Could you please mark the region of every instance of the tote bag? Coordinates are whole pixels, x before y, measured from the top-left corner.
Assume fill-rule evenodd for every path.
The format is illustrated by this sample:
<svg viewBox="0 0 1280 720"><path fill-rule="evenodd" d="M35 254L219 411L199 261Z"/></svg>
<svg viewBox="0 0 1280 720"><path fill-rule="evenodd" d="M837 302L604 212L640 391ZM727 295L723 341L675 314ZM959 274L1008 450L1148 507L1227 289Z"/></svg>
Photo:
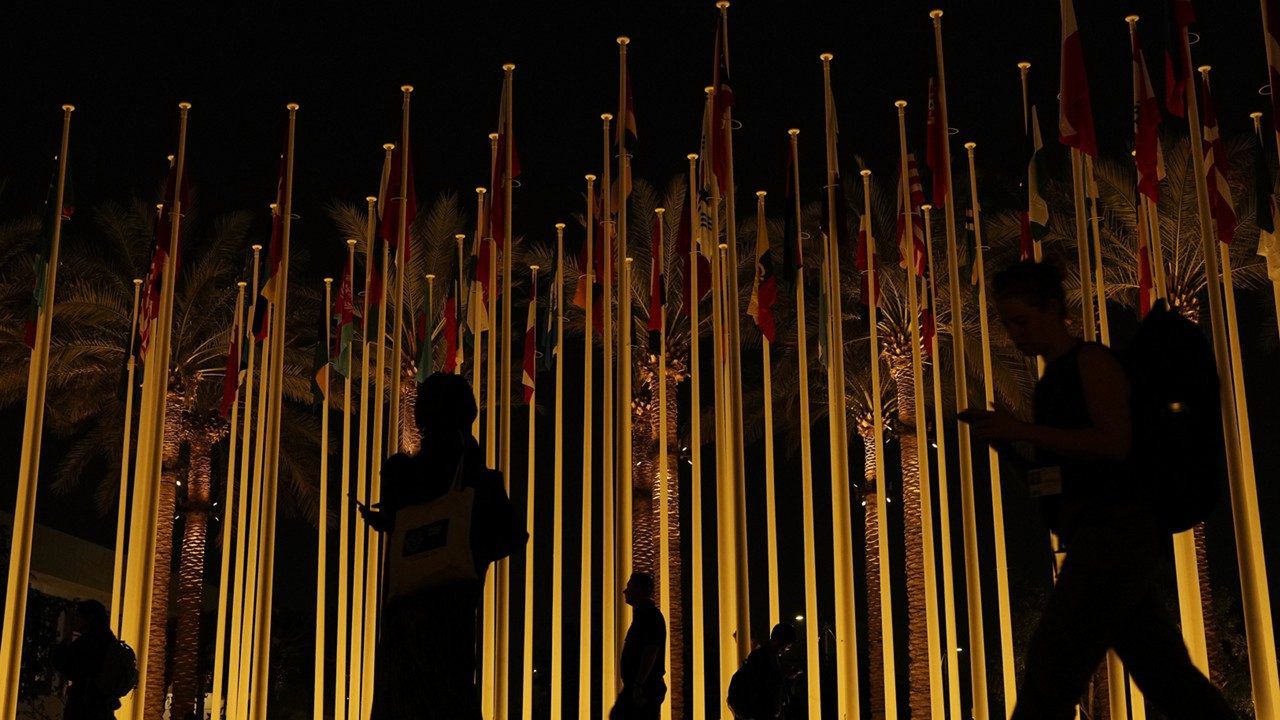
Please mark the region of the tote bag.
<svg viewBox="0 0 1280 720"><path fill-rule="evenodd" d="M470 539L475 498L475 489L462 486L463 462L459 461L453 483L444 495L428 502L407 506L396 512L394 531L389 549L390 554L388 598L398 598L452 583L478 580Z"/></svg>

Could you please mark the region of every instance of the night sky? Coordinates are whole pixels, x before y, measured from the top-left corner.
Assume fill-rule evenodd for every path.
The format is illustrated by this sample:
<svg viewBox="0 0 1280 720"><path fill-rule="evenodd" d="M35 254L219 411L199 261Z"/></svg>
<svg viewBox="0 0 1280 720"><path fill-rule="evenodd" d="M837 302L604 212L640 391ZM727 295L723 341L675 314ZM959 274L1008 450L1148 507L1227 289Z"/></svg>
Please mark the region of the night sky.
<svg viewBox="0 0 1280 720"><path fill-rule="evenodd" d="M523 171L515 198L514 233L540 242L552 239L552 224L580 211L584 173L601 173L599 114L617 111L617 35L628 34L639 140L634 147L634 174L660 185L686 168L685 154L697 150L704 86L710 82L715 13L712 1L590 2L476 2L462 2L206 4L195 10L178 3L19 3L5 11L6 40L0 47L0 96L8 99L0 120L0 221L35 212L47 187L48 160L55 148L62 102L74 102L71 161L79 205L155 194L176 144L176 103L191 101L188 169L206 214L235 209L259 210L265 234L267 205L273 198L287 102L299 102L293 243L306 245L315 261L301 272L312 279L335 272L345 249L323 210L331 201L357 201L376 191L383 143L399 139L401 84L415 85L412 125L416 184L421 204L453 191L471 208L474 186L488 184L489 133L496 129L502 62L515 62L515 130ZM848 172L859 155L878 176L897 177L896 98L907 99L912 144L922 149L926 86L935 65L929 8L943 6L951 122L961 141L975 140L984 174L1008 178L1021 171L1022 122L1016 61L1028 59L1047 143L1054 143L1058 65L1058 3L1053 0L799 2L740 0L730 9L732 77L741 129L734 138L738 189L782 191L786 128L800 127L802 185L806 201L817 200L823 182L821 52L832 51L842 164ZM1103 154L1128 152L1131 129L1131 84L1126 13L1140 13L1153 83L1161 91L1161 2L1077 0ZM1225 136L1247 132L1249 111L1264 109L1265 58L1255 0L1200 1L1194 60L1215 65L1214 85ZM1280 456L1266 439L1280 432L1280 390L1255 380L1276 368L1274 347L1255 340L1245 338L1261 496L1272 567L1280 563L1278 519ZM1043 533L1024 491L1012 490L1008 499L1015 590L1026 607L1047 570L1038 551ZM90 501L41 494L41 520L108 543L115 519L95 516ZM788 540L784 616L801 605L797 502L791 485L781 500ZM1217 586L1235 587L1229 518L1224 506L1212 524ZM313 531L294 519L283 524L281 551L307 555ZM281 590L287 602L310 602L304 582ZM0 477L0 507L11 507L13 473ZM12 438L21 432L20 410L0 415ZM1246 301L1241 311L1260 328L1271 318ZM762 574L763 538L753 536L753 562ZM987 653L998 656L998 644L989 632ZM581 241L571 222L569 245ZM861 467L856 444L850 466Z"/></svg>

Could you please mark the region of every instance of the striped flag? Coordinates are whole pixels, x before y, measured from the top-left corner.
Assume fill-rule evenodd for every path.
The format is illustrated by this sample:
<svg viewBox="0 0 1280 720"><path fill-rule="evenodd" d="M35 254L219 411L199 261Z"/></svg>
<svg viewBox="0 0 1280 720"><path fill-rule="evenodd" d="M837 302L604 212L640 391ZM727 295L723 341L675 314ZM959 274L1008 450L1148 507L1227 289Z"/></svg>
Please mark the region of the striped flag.
<svg viewBox="0 0 1280 720"><path fill-rule="evenodd" d="M1140 207L1137 214L1138 221L1137 234L1138 251L1137 264L1137 280L1140 317L1144 317L1149 312L1155 301L1155 287L1150 242L1150 228L1144 208Z"/></svg>
<svg viewBox="0 0 1280 720"><path fill-rule="evenodd" d="M665 321L665 300L664 253L662 215L655 213L651 234L651 257L650 286L647 327L650 354L657 355L661 349L661 336Z"/></svg>
<svg viewBox="0 0 1280 720"><path fill-rule="evenodd" d="M1165 42L1165 103L1170 114L1179 117L1186 117L1186 93L1190 63L1185 33L1188 27L1195 22L1195 15L1191 0L1169 0L1170 4L1165 16L1166 33Z"/></svg>
<svg viewBox="0 0 1280 720"><path fill-rule="evenodd" d="M1027 137L1027 171L1024 185L1026 204L1021 213L1020 246L1020 261L1032 260L1035 256L1034 243L1048 234L1049 208L1040 191L1040 177L1044 175L1043 158L1043 140L1036 107L1033 103L1029 109L1030 122Z"/></svg>
<svg viewBox="0 0 1280 720"><path fill-rule="evenodd" d="M418 384L422 384L426 378L435 372L434 359L434 332L435 320L433 312L430 284L426 285L422 294L422 304L417 313L415 329L415 337L418 347L415 380Z"/></svg>
<svg viewBox="0 0 1280 720"><path fill-rule="evenodd" d="M729 60L726 29L721 19L717 17L717 29L715 39L715 54L712 87L715 88L712 107L710 133L711 137L710 146L713 169L719 188L727 187L728 165L728 155L724 132L727 112L735 105L735 97L729 80Z"/></svg>
<svg viewBox="0 0 1280 720"><path fill-rule="evenodd" d="M1059 137L1061 143L1096 158L1098 154L1088 83L1081 37L1076 21L1073 0L1060 0L1062 30L1060 96Z"/></svg>
<svg viewBox="0 0 1280 720"><path fill-rule="evenodd" d="M935 208L944 207L949 189L948 184L949 174L945 165L944 149L949 141L947 128L943 127L936 79L931 77L929 81L928 100L926 161L931 179L931 201Z"/></svg>
<svg viewBox="0 0 1280 720"><path fill-rule="evenodd" d="M507 183L520 176L520 164L512 129L507 124L507 109L511 101L510 94L511 88L509 83L504 80L500 101L496 158L492 166L490 191L488 195L489 213L488 232L494 240L496 248L501 251L505 236L505 203L502 191L507 187ZM509 143L511 147L512 160L510 169L506 167L506 149Z"/></svg>
<svg viewBox="0 0 1280 720"><path fill-rule="evenodd" d="M881 292L878 258L875 247L872 232L870 214L864 212L860 219L855 256L855 265L861 273L859 300L861 304L879 307ZM870 248L870 264L868 260L868 248Z"/></svg>
<svg viewBox="0 0 1280 720"><path fill-rule="evenodd" d="M1154 203L1159 203L1159 183L1165 176L1164 159L1159 140L1160 112L1159 104L1151 84L1139 35L1135 31L1132 35L1131 53L1134 82L1134 142L1139 191Z"/></svg>
<svg viewBox="0 0 1280 720"><path fill-rule="evenodd" d="M1277 205L1273 191L1274 183L1268 162L1268 149L1260 126L1256 135L1257 145L1254 160L1255 179L1254 184L1256 196L1255 206L1256 222L1260 235L1257 253L1265 259L1268 275L1273 283L1280 283L1280 237L1276 232L1276 219Z"/></svg>
<svg viewBox="0 0 1280 720"><path fill-rule="evenodd" d="M387 204L381 215L379 232L389 248L392 256L397 264L402 262L407 264L410 260L410 247L412 243L409 233L417 214L416 194L414 184L412 155L407 148L398 148L392 149L390 168L387 187L384 196ZM398 246L399 236L400 203L405 203L405 246L402 257ZM407 182L401 183L402 152L408 155L407 169Z"/></svg>
<svg viewBox="0 0 1280 720"><path fill-rule="evenodd" d="M53 172L45 201L36 256L33 260L34 283L24 330L24 341L28 348L34 349L36 344L37 319L50 300L48 290L49 266L53 240L54 225L60 215L63 222L70 220L75 211L75 207L70 172L68 168L64 185L62 208L57 207L57 174L58 158L55 157Z"/></svg>
<svg viewBox="0 0 1280 720"><path fill-rule="evenodd" d="M906 268L911 267L916 276L924 276L926 269L926 254L923 221L919 208L923 203L923 191L914 154L907 154L908 172L907 181L909 185L910 205L904 207L906 200L902 191L900 178L898 192L898 211L896 224L897 242L900 254L900 267ZM908 236L908 224L911 228Z"/></svg>
<svg viewBox="0 0 1280 720"><path fill-rule="evenodd" d="M523 398L526 403L532 403L536 389L537 367L536 359L537 353L536 319L537 307L537 285L535 280L532 287L531 296L527 308L527 318L523 349L523 368L522 372Z"/></svg>
<svg viewBox="0 0 1280 720"><path fill-rule="evenodd" d="M157 218L154 228L155 245L147 277L142 288L142 302L139 320L139 357L144 358L149 348L152 326L160 311L160 287L165 265L169 255L170 229L170 214L174 204L174 190L176 182L176 167L171 157L163 194L163 200L157 212ZM188 193L184 177L182 190L183 206L188 204ZM177 248L174 247L175 256L171 270L175 275L178 267Z"/></svg>
<svg viewBox="0 0 1280 720"><path fill-rule="evenodd" d="M351 349L354 333L353 269L349 258L345 265L331 313L331 325L335 328L332 345L330 349L330 361L334 369L344 377L349 376L351 359Z"/></svg>
<svg viewBox="0 0 1280 720"><path fill-rule="evenodd" d="M773 309L777 296L777 280L770 251L770 242L765 217L761 214L758 219L756 231L755 268L752 291L747 312L754 320L762 335L772 343L776 338L776 327Z"/></svg>
<svg viewBox="0 0 1280 720"><path fill-rule="evenodd" d="M691 217L687 207L681 212L677 232L675 251L683 263L684 275L680 313L686 316L690 314L692 305L709 294L711 282L711 271L709 259L699 250L696 256L696 268L692 267L694 247L694 238ZM692 281L696 272L698 299L692 296Z"/></svg>
<svg viewBox="0 0 1280 720"><path fill-rule="evenodd" d="M1207 76L1202 83L1203 106L1202 111L1203 135L1202 141L1205 158L1205 170L1207 178L1209 201L1212 218L1216 226L1219 241L1225 244L1230 244L1233 238L1237 222L1237 218L1228 181L1229 169L1225 145L1221 139L1215 105Z"/></svg>

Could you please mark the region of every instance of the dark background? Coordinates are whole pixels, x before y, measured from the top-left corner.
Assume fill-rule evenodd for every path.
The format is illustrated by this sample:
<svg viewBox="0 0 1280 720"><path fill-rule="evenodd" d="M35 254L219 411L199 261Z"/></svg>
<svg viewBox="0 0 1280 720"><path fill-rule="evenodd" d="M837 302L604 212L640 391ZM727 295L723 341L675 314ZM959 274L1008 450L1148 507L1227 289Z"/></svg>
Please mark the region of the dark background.
<svg viewBox="0 0 1280 720"><path fill-rule="evenodd" d="M399 140L400 84L415 84L412 125L416 182L421 203L452 190L471 208L472 187L488 184L488 133L496 130L502 62L515 62L515 133L523 167L514 213L515 233L540 242L581 206L582 174L601 171L599 113L617 111L617 34L627 34L639 133L634 149L634 174L660 184L686 168L684 154L697 149L704 86L710 82L715 14L712 1L639 3L266 3L188 7L175 3L22 3L8 9L0 52L0 95L8 100L0 121L0 219L33 213L42 201L59 128L59 104L75 103L71 159L79 205L155 194L176 141L176 102L192 101L187 168L206 212L260 208L265 240L267 203L273 199L287 101L299 102L294 244L305 244L314 262L299 271L304 279L334 272L345 248L322 210L330 201L357 201L376 190L383 142ZM840 155L847 171L858 154L876 174L897 175L896 98L907 99L913 146L922 147L926 83L933 70L933 36L927 10L944 6L950 119L960 141L976 140L983 173L1008 178L1021 172L1022 127L1016 61L1028 59L1047 143L1054 147L1060 16L1054 0L848 3L741 0L730 11L733 86L737 97L736 176L740 190L782 190L786 128L801 127L802 185L807 200L817 199L823 180L820 51L834 52L833 77L841 130ZM1119 154L1128 150L1132 109L1126 13L1140 13L1153 81L1161 93L1161 2L1076 1L1103 153ZM1226 136L1249 131L1247 113L1264 108L1265 65L1257 3L1252 0L1199 2L1195 61L1215 64L1215 91ZM1280 456L1269 439L1280 431L1277 384L1257 381L1275 369L1276 355L1259 349L1258 332L1245 339L1263 520L1274 524ZM1048 575L1041 551L1043 532L1028 498L1013 488L1006 493L1015 612L1033 605ZM281 570L297 581L277 583L279 603L296 608L296 632L306 634L314 528L286 517L281 532ZM91 499L41 493L40 521L111 544L115 517L97 515ZM789 483L780 490L785 618L803 607L797 488ZM1238 588L1226 503L1210 526L1217 588ZM763 578L763 504L753 510L752 563ZM1264 303L1241 302L1244 326L1268 328ZM303 652L296 673L304 703L310 662ZM0 504L7 508L15 480L9 472L0 479ZM780 482L790 483L796 460L780 453ZM11 438L20 434L20 412L0 417ZM817 486L823 496L825 452L815 448ZM577 553L576 521L567 521L566 547ZM988 625L987 657L999 658L994 626ZM820 510L818 534L823 549L830 514ZM1268 549L1274 566L1280 553L1273 526ZM576 587L569 586L566 611L576 612ZM960 557L958 513L953 523L957 563ZM16 468L17 442L2 454ZM576 466L575 440L565 452ZM850 467L860 468L857 446Z"/></svg>

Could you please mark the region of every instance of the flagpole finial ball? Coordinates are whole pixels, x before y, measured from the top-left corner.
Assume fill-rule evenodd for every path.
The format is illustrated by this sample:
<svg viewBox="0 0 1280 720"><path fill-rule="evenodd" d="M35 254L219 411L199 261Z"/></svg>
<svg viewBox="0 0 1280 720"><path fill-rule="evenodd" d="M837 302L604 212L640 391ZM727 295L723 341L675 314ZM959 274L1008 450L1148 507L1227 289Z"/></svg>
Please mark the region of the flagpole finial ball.
<svg viewBox="0 0 1280 720"><path fill-rule="evenodd" d="M382 147L384 151L389 152L394 151L395 147L394 143L383 143Z"/></svg>
<svg viewBox="0 0 1280 720"><path fill-rule="evenodd" d="M401 91L406 94L412 93L414 91L414 87L412 85L406 84L400 87Z"/></svg>
<svg viewBox="0 0 1280 720"><path fill-rule="evenodd" d="M605 121L610 121L613 119L613 115L610 113L604 113L599 117Z"/></svg>
<svg viewBox="0 0 1280 720"><path fill-rule="evenodd" d="M490 141L495 142L499 139L499 133L494 132L489 134L487 136Z"/></svg>
<svg viewBox="0 0 1280 720"><path fill-rule="evenodd" d="M634 258L630 257L626 257L625 260L626 263L629 264L633 263Z"/></svg>
<svg viewBox="0 0 1280 720"><path fill-rule="evenodd" d="M792 128L787 130L787 132L790 136L795 137L801 132L798 128Z"/></svg>
<svg viewBox="0 0 1280 720"><path fill-rule="evenodd" d="M487 192L486 188L482 187L476 187L475 191L477 195L483 195Z"/></svg>
<svg viewBox="0 0 1280 720"><path fill-rule="evenodd" d="M465 239L465 234L459 233L455 235L455 239L460 241Z"/></svg>
<svg viewBox="0 0 1280 720"><path fill-rule="evenodd" d="M67 113L73 112L75 110L75 106L71 104L65 104L61 106L62 110Z"/></svg>
<svg viewBox="0 0 1280 720"><path fill-rule="evenodd" d="M705 93L709 95L713 93L715 88L711 86L708 86L704 87L704 93Z"/></svg>
<svg viewBox="0 0 1280 720"><path fill-rule="evenodd" d="M366 202L372 204L377 202L377 198L374 196L366 196Z"/></svg>
<svg viewBox="0 0 1280 720"><path fill-rule="evenodd" d="M717 9L725 10L731 6L729 0L719 0L716 4Z"/></svg>
<svg viewBox="0 0 1280 720"><path fill-rule="evenodd" d="M536 264L529 265L531 272L537 273L540 270L540 266Z"/></svg>
<svg viewBox="0 0 1280 720"><path fill-rule="evenodd" d="M1259 120L1263 117L1263 113L1259 111L1254 112L1250 113L1249 117L1255 120Z"/></svg>
<svg viewBox="0 0 1280 720"><path fill-rule="evenodd" d="M864 169L860 171L860 175L864 177L868 177L872 174L870 170L868 169Z"/></svg>
<svg viewBox="0 0 1280 720"><path fill-rule="evenodd" d="M586 181L590 183L594 182L597 178L597 176L593 174L586 174L585 177Z"/></svg>
<svg viewBox="0 0 1280 720"><path fill-rule="evenodd" d="M930 212L933 208L934 207L930 204L925 204L921 205L921 207L922 211L927 212L925 213Z"/></svg>
<svg viewBox="0 0 1280 720"><path fill-rule="evenodd" d="M1207 75L1211 70L1213 66L1207 65L1203 65L1198 67L1198 71L1203 75Z"/></svg>
<svg viewBox="0 0 1280 720"><path fill-rule="evenodd" d="M690 153L685 157L689 160L692 161L696 161L699 157L697 153Z"/></svg>
<svg viewBox="0 0 1280 720"><path fill-rule="evenodd" d="M729 247L727 243L721 243L718 245L718 249L722 251L727 251L728 247Z"/></svg>
<svg viewBox="0 0 1280 720"><path fill-rule="evenodd" d="M183 111L187 111L187 110L191 109L192 105L190 102L181 102L178 104L178 108Z"/></svg>
<svg viewBox="0 0 1280 720"><path fill-rule="evenodd" d="M967 150L973 151L972 150L977 147L975 142L966 142L963 147Z"/></svg>
<svg viewBox="0 0 1280 720"><path fill-rule="evenodd" d="M619 45L624 47L630 43L630 38L627 36L617 36L616 41Z"/></svg>
<svg viewBox="0 0 1280 720"><path fill-rule="evenodd" d="M829 53L822 53L820 56L820 60L824 62L829 62L833 60L834 56L833 54L828 52Z"/></svg>
<svg viewBox="0 0 1280 720"><path fill-rule="evenodd" d="M937 20L943 17L944 12L940 9L935 9L929 12L929 17L935 20Z"/></svg>
<svg viewBox="0 0 1280 720"><path fill-rule="evenodd" d="M331 285L333 281L333 277L326 277L322 279L325 285Z"/></svg>
<svg viewBox="0 0 1280 720"><path fill-rule="evenodd" d="M894 106L899 109L904 109L908 105L907 101L903 100L897 100L894 102Z"/></svg>
<svg viewBox="0 0 1280 720"><path fill-rule="evenodd" d="M346 242L349 248L354 248L354 245L355 247L357 241L353 238L349 238Z"/></svg>
<svg viewBox="0 0 1280 720"><path fill-rule="evenodd" d="M133 281L134 285L137 286L141 285L143 281L141 278L134 278Z"/></svg>
<svg viewBox="0 0 1280 720"><path fill-rule="evenodd" d="M755 193L758 198L763 198L767 195L767 191L761 190L760 190Z"/></svg>
<svg viewBox="0 0 1280 720"><path fill-rule="evenodd" d="M664 214L665 213L665 209L666 208L658 207L654 209L654 212L660 216Z"/></svg>
<svg viewBox="0 0 1280 720"><path fill-rule="evenodd" d="M1021 70L1025 71L1030 69L1031 63L1027 61L1021 61L1017 63L1017 67Z"/></svg>
<svg viewBox="0 0 1280 720"><path fill-rule="evenodd" d="M566 228L566 224L562 222L559 222L554 224L555 229L558 231L562 231Z"/></svg>
<svg viewBox="0 0 1280 720"><path fill-rule="evenodd" d="M502 65L502 71L510 73L515 69L516 65L513 63L507 63Z"/></svg>
<svg viewBox="0 0 1280 720"><path fill-rule="evenodd" d="M237 281L237 288L243 288L247 286L247 281ZM134 281L136 284L140 284L141 280L139 279Z"/></svg>
<svg viewBox="0 0 1280 720"><path fill-rule="evenodd" d="M432 281L435 279L436 275L434 274L428 274L425 276L428 281Z"/></svg>
<svg viewBox="0 0 1280 720"><path fill-rule="evenodd" d="M291 112L296 112L301 106L297 103L289 103L286 105L286 109Z"/></svg>
<svg viewBox="0 0 1280 720"><path fill-rule="evenodd" d="M259 244L253 244L251 248L255 253L259 253L263 249L263 245Z"/></svg>

